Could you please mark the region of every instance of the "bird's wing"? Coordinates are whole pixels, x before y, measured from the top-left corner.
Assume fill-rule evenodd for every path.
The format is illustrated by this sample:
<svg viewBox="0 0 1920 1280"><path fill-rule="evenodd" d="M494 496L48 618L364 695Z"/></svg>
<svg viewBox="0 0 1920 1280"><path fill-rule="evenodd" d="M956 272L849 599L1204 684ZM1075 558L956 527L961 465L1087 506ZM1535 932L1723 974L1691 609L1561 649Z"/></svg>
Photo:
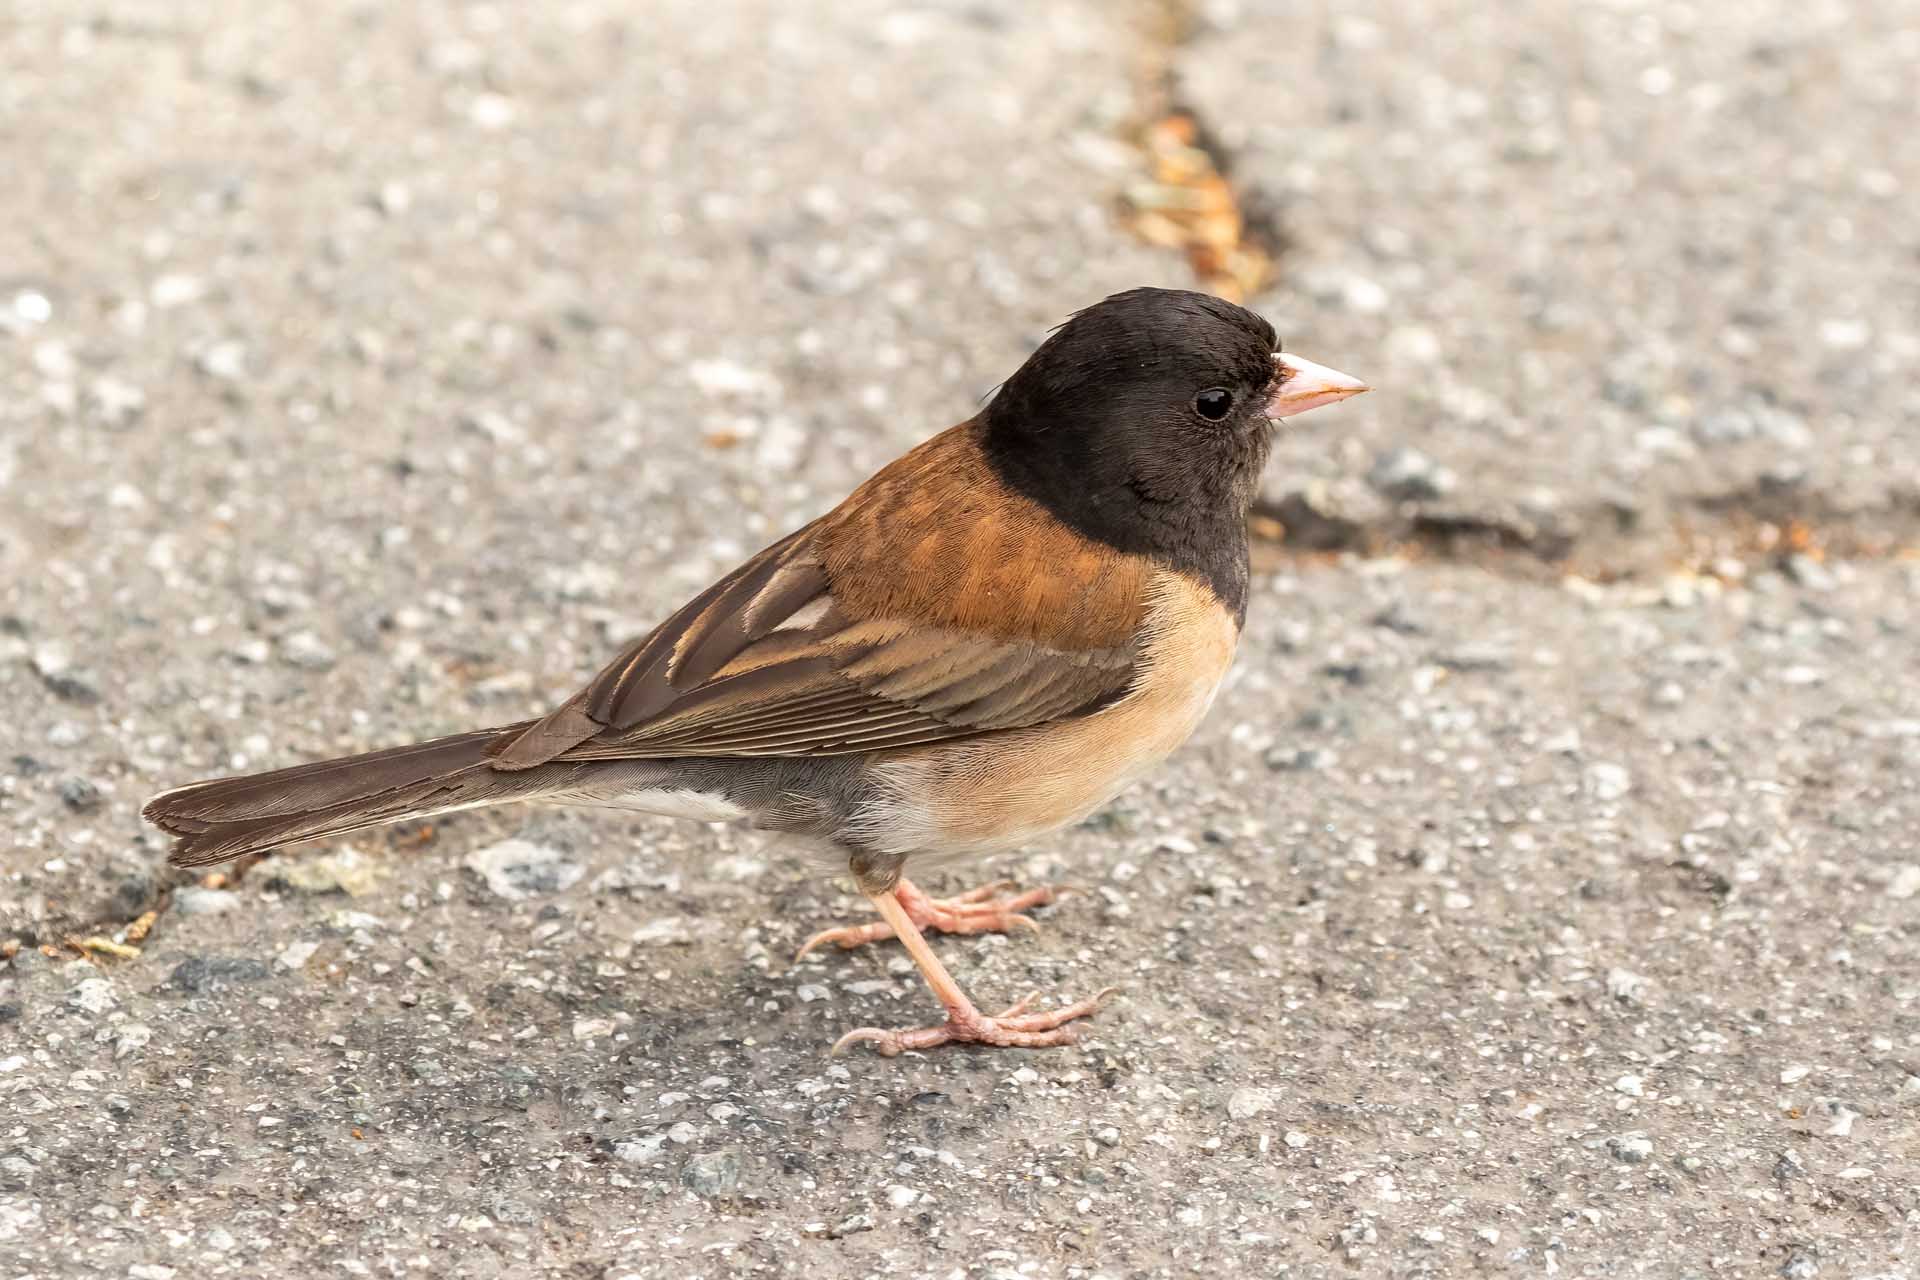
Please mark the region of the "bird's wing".
<svg viewBox="0 0 1920 1280"><path fill-rule="evenodd" d="M607 666L580 693L542 721L503 740L493 755L496 769L526 768L546 761L691 756L823 756L908 746L1082 715L1123 695L1131 684L1151 567L1071 532L998 483L965 426L937 437L878 474L831 514L770 547L704 592Z"/></svg>

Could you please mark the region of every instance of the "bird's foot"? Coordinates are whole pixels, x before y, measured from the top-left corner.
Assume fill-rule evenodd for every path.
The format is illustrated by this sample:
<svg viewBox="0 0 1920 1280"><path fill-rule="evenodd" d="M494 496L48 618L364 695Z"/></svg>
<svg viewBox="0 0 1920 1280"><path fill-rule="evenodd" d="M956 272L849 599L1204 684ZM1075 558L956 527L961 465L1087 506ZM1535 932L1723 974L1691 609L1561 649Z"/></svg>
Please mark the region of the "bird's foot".
<svg viewBox="0 0 1920 1280"><path fill-rule="evenodd" d="M1114 988L1107 988L1088 998L1060 1008L1033 1012L1027 1011L1038 994L1031 994L995 1017L982 1014L970 1002L948 1006L948 1019L943 1025L905 1030L861 1028L846 1033L831 1049L835 1056L853 1043L870 1042L881 1056L892 1057L909 1050L922 1050L949 1043L974 1043L1002 1047L1040 1048L1071 1044L1078 1038L1078 1029L1064 1024L1093 1014Z"/></svg>
<svg viewBox="0 0 1920 1280"><path fill-rule="evenodd" d="M997 881L950 898L933 898L904 878L893 889L896 898L916 928L954 934L1003 933L1019 928L1038 933L1040 927L1023 912L1031 907L1049 905L1068 888L1047 885L1008 896L996 896L1015 887L1012 881ZM810 937L795 956L796 963L816 948L830 943L847 950L896 936L894 928L883 920L864 925L829 928Z"/></svg>

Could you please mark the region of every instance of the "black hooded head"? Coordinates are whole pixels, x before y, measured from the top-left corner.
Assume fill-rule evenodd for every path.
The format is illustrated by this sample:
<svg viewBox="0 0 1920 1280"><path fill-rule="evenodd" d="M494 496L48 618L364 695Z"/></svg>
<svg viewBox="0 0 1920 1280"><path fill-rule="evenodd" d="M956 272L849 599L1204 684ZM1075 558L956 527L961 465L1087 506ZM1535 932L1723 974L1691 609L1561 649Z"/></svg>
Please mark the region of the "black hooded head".
<svg viewBox="0 0 1920 1280"><path fill-rule="evenodd" d="M1273 356L1279 344L1272 326L1251 311L1209 295L1143 287L1113 296L1077 314L1050 336L1002 387L982 414L986 451L1002 478L1084 534L1126 551L1147 554L1205 579L1230 609L1244 612L1247 569L1245 518L1271 443L1266 403L1278 376Z"/></svg>

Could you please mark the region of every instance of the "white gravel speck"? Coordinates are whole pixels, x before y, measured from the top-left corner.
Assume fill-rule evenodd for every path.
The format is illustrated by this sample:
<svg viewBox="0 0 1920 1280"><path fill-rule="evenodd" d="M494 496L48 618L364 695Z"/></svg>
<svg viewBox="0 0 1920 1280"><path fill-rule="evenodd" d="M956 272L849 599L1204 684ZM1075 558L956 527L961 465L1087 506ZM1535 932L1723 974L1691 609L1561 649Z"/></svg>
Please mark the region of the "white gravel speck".
<svg viewBox="0 0 1920 1280"><path fill-rule="evenodd" d="M1920 893L1920 865L1908 864L1898 869L1888 883L1885 891L1887 896L1902 900L1913 898Z"/></svg>
<svg viewBox="0 0 1920 1280"><path fill-rule="evenodd" d="M583 1041L611 1035L615 1027L614 1021L609 1018L577 1018L572 1025L572 1035L575 1041Z"/></svg>
<svg viewBox="0 0 1920 1280"><path fill-rule="evenodd" d="M190 304L201 299L206 293L205 283L200 277L183 273L167 273L157 277L150 286L148 296L153 306L160 309L170 309Z"/></svg>
<svg viewBox="0 0 1920 1280"><path fill-rule="evenodd" d="M92 1014L106 1013L118 1003L110 982L103 978L94 977L82 980L68 993L67 1004L72 1008Z"/></svg>
<svg viewBox="0 0 1920 1280"><path fill-rule="evenodd" d="M1642 1077L1638 1075L1628 1074L1619 1077L1614 1083L1614 1089L1619 1092L1634 1097L1644 1097L1644 1082Z"/></svg>
<svg viewBox="0 0 1920 1280"><path fill-rule="evenodd" d="M1627 969L1615 967L1608 970L1605 981L1608 994L1614 999L1632 1003L1640 1003L1647 986L1647 980L1642 976Z"/></svg>
<svg viewBox="0 0 1920 1280"><path fill-rule="evenodd" d="M231 891L190 887L186 887L175 891L171 909L174 913L184 916L197 916L218 914L234 910L241 905L240 895Z"/></svg>
<svg viewBox="0 0 1920 1280"><path fill-rule="evenodd" d="M468 108L469 119L478 127L491 131L505 128L513 122L517 113L513 102L501 94L489 92L475 95Z"/></svg>
<svg viewBox="0 0 1920 1280"><path fill-rule="evenodd" d="M1791 1085L1804 1079L1810 1074L1811 1068L1805 1065L1793 1065L1781 1070L1779 1077L1780 1084Z"/></svg>
<svg viewBox="0 0 1920 1280"><path fill-rule="evenodd" d="M1628 769L1618 763L1598 761L1589 765L1585 774L1585 784L1589 795L1600 801L1611 801L1621 799L1631 791L1633 786L1632 776Z"/></svg>
<svg viewBox="0 0 1920 1280"><path fill-rule="evenodd" d="M245 344L235 340L222 340L211 344L200 351L195 359L195 367L203 374L220 382L237 383L245 379L248 372L248 350Z"/></svg>
<svg viewBox="0 0 1920 1280"><path fill-rule="evenodd" d="M616 1159L628 1163L642 1165L649 1164L659 1159L663 1154L669 1141L668 1134L654 1134L639 1138L614 1142L612 1152Z"/></svg>
<svg viewBox="0 0 1920 1280"><path fill-rule="evenodd" d="M1245 1087L1235 1091L1228 1099L1227 1110L1230 1117L1237 1121L1244 1121L1274 1109L1278 1098L1273 1090L1263 1088Z"/></svg>
<svg viewBox="0 0 1920 1280"><path fill-rule="evenodd" d="M502 898L521 899L534 895L562 892L584 876L584 867L567 860L555 849L518 839L509 839L475 851L465 859L464 865L482 876L490 889Z"/></svg>
<svg viewBox="0 0 1920 1280"><path fill-rule="evenodd" d="M296 941L286 945L276 957L276 963L279 967L289 970L297 970L303 967L319 949L319 944L311 941Z"/></svg>
<svg viewBox="0 0 1920 1280"><path fill-rule="evenodd" d="M1645 1161L1653 1154L1654 1144L1645 1133L1632 1132L1609 1138L1606 1144L1608 1150L1614 1159L1622 1163L1637 1164Z"/></svg>

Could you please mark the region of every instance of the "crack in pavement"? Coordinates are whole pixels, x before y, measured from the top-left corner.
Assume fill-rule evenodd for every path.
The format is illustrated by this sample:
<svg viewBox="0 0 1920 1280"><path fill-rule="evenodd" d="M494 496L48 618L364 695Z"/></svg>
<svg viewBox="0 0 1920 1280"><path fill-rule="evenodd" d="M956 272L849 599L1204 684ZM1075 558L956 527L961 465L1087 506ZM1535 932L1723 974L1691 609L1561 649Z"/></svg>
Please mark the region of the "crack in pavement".
<svg viewBox="0 0 1920 1280"><path fill-rule="evenodd" d="M1635 499L1593 500L1581 508L1538 510L1519 504L1395 500L1393 496L1311 483L1257 500L1250 522L1258 561L1274 567L1291 558L1343 552L1456 562L1503 574L1540 579L1564 575L1606 582L1685 574L1732 580L1754 568L1775 565L1804 572L1809 561L1907 558L1920 555L1920 492L1890 492L1876 504L1852 505L1795 479L1764 476L1724 492L1675 495L1643 508ZM1278 261L1292 243L1279 214L1234 184L1234 157L1198 107L1181 99L1173 60L1201 28L1194 0L1143 0L1134 24L1141 48L1136 74L1142 116L1127 131L1144 175L1124 191L1122 222L1140 240L1185 253L1200 288L1241 303L1278 283Z"/></svg>

